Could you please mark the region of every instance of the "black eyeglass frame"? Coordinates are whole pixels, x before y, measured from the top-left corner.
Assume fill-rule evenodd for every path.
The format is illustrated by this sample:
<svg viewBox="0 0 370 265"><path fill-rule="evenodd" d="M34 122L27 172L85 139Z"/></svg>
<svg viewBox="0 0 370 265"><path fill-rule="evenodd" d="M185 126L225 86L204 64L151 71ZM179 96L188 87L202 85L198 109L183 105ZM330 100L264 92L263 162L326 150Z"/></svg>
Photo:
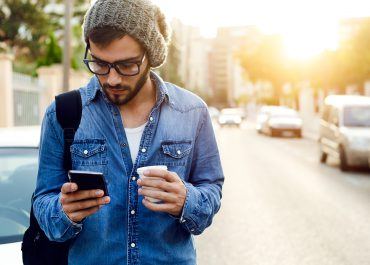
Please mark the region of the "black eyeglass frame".
<svg viewBox="0 0 370 265"><path fill-rule="evenodd" d="M89 48L89 45L86 46L86 47L83 61L91 73L98 75L108 75L110 72L111 68L114 68L117 72L118 73L123 76L135 76L139 74L140 72L140 67L143 63L145 59L146 52L145 51L140 61L138 62L131 62L119 61L112 63L107 62L100 60L90 60L86 59ZM121 72L117 66L117 64L121 64L120 63L132 64L136 64L138 69L136 73L132 74L125 74ZM89 66L90 61L91 62L96 62L106 64L108 67L107 73L102 73L104 74L93 72Z"/></svg>

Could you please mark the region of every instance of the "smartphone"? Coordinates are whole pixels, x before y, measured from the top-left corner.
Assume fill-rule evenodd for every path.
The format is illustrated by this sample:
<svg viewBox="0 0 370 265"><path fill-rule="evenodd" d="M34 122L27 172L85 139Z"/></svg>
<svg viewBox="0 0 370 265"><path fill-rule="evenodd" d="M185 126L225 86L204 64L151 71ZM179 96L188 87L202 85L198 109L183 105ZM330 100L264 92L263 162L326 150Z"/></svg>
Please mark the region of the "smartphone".
<svg viewBox="0 0 370 265"><path fill-rule="evenodd" d="M78 186L78 190L86 190L99 189L104 191L104 196L109 196L108 191L105 179L103 173L98 172L86 171L73 170L69 170L68 175L70 182L76 183Z"/></svg>

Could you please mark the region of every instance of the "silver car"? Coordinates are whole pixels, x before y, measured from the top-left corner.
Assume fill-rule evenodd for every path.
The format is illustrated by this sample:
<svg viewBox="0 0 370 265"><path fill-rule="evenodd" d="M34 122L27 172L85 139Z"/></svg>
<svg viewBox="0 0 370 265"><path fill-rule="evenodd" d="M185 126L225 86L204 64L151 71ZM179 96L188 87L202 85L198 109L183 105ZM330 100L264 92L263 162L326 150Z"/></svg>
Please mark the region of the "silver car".
<svg viewBox="0 0 370 265"><path fill-rule="evenodd" d="M23 264L22 260L21 243L25 231L29 225L29 213L31 205L31 197L36 185L38 162L38 144L40 136L40 127L16 127L0 129L0 250L1 264Z"/></svg>
<svg viewBox="0 0 370 265"><path fill-rule="evenodd" d="M226 126L237 126L237 127L241 126L242 123L245 118L245 113L242 109L238 108L225 108L223 109L222 109L219 116L218 117L218 122L221 127Z"/></svg>
<svg viewBox="0 0 370 265"><path fill-rule="evenodd" d="M287 108L283 106L269 105L264 105L266 106L262 106L259 110L256 117L256 129L258 133L262 133L262 128L264 127L270 113L276 110L283 109Z"/></svg>
<svg viewBox="0 0 370 265"><path fill-rule="evenodd" d="M340 170L345 171L353 167L369 167L370 135L370 97L361 96L339 95L331 95L326 98L322 110L320 122L319 140L320 148L320 161L324 164L329 156L339 160Z"/></svg>
<svg viewBox="0 0 370 265"><path fill-rule="evenodd" d="M276 108L269 112L266 122L264 122L261 131L265 134L272 136L272 137L277 136L291 136L302 137L302 125L303 123L297 111L289 108Z"/></svg>

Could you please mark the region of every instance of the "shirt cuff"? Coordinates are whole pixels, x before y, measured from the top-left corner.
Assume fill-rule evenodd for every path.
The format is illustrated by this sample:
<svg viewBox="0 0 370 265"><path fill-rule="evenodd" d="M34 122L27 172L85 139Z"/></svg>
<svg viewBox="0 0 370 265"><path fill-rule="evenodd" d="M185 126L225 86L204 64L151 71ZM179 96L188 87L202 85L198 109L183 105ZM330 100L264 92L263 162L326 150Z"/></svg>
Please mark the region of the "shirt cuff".
<svg viewBox="0 0 370 265"><path fill-rule="evenodd" d="M191 233L192 233L196 232L197 226L196 222L195 221L197 217L197 213L199 212L199 197L201 196L199 191L191 184L183 181L187 190L186 200L185 201L181 216L180 215L179 222Z"/></svg>
<svg viewBox="0 0 370 265"><path fill-rule="evenodd" d="M71 220L64 211L60 200L60 196L59 195L58 202L58 210L59 216L64 224L69 227L72 228L73 234L73 235L77 235L82 229L83 225L83 221L77 223Z"/></svg>

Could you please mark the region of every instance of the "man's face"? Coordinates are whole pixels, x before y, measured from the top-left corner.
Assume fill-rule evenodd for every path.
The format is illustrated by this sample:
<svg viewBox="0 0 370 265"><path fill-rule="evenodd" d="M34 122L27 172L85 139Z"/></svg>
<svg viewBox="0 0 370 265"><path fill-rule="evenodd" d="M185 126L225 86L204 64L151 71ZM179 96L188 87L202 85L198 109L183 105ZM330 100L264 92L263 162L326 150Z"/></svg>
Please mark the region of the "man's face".
<svg viewBox="0 0 370 265"><path fill-rule="evenodd" d="M113 68L111 68L109 74L105 75L97 75L98 78L104 92L110 101L118 106L126 104L136 96L144 85L148 78L150 68L147 59L145 55L143 62L140 66L140 71L137 75L131 76L125 76L120 74ZM90 51L92 59L94 60L112 63L120 61L131 63L133 62L140 63L144 55L144 51L141 47L139 43L126 34L122 39L112 41L108 46L103 48L96 45L90 41Z"/></svg>

